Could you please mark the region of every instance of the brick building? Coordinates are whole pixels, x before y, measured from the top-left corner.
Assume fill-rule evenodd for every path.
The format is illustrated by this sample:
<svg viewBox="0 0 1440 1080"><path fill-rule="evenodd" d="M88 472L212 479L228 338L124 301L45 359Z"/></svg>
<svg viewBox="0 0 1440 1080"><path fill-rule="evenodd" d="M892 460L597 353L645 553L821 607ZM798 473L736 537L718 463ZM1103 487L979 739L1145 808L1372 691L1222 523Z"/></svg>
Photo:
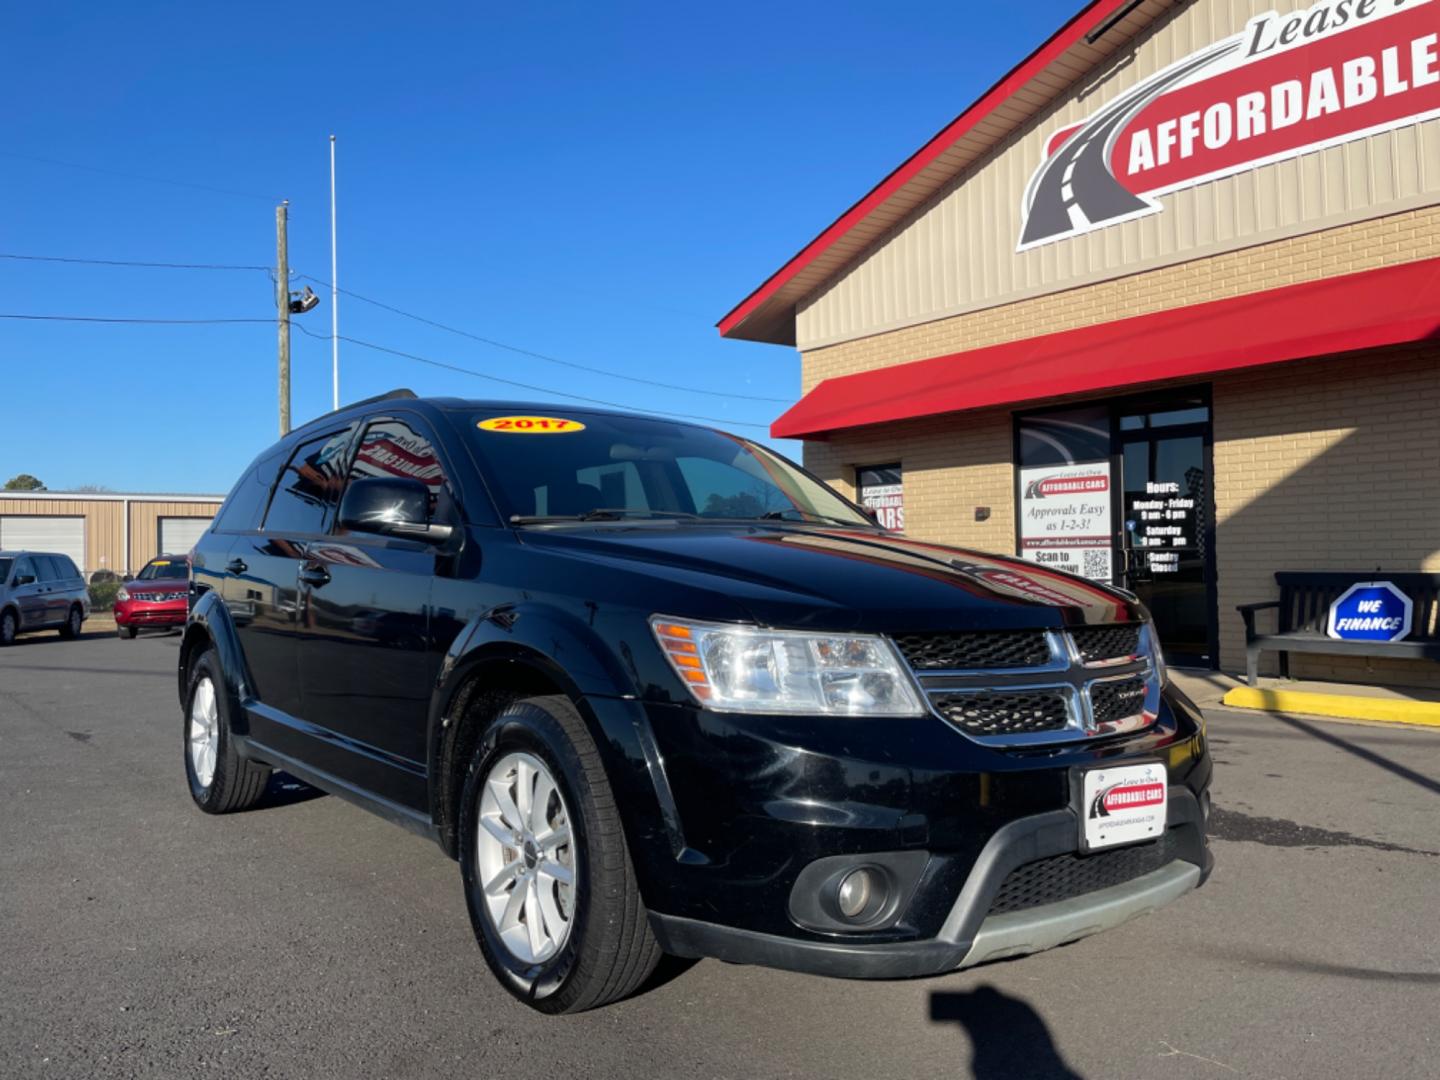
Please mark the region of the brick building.
<svg viewBox="0 0 1440 1080"><path fill-rule="evenodd" d="M773 425L774 435L804 439L807 467L901 520L911 536L1019 555L1134 589L1152 608L1173 661L1243 669L1243 630L1234 605L1273 597L1275 570L1440 571L1440 1L1097 0L744 299L719 325L724 336L796 346L801 353L803 398ZM1434 664L1300 656L1291 668L1299 676L1417 684L1440 683Z"/></svg>

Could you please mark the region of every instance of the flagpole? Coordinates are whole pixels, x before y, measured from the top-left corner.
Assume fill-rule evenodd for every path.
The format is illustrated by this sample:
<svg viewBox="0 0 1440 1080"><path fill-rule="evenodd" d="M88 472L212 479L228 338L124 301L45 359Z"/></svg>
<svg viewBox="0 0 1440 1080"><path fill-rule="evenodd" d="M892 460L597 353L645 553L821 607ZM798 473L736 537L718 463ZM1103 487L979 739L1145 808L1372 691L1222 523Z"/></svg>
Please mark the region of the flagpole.
<svg viewBox="0 0 1440 1080"><path fill-rule="evenodd" d="M338 334L338 281L336 221L335 137L332 133L330 137L330 205L331 227L332 351L332 407L338 411L340 407L339 381Z"/></svg>

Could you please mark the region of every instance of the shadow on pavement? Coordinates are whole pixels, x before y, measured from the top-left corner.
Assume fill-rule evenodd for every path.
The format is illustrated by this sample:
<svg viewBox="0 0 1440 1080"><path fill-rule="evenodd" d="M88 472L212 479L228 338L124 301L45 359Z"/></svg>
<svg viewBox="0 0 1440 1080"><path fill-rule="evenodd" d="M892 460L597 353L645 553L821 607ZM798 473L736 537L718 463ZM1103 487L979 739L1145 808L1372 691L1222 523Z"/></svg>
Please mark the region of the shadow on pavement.
<svg viewBox="0 0 1440 1080"><path fill-rule="evenodd" d="M1345 751L1425 790L1440 796L1440 781L1424 775L1344 737L1337 733L1289 714L1276 713L1274 718L1288 726Z"/></svg>
<svg viewBox="0 0 1440 1080"><path fill-rule="evenodd" d="M293 805L324 797L327 793L303 782L282 771L274 771L270 777L264 796L253 808L251 813Z"/></svg>
<svg viewBox="0 0 1440 1080"><path fill-rule="evenodd" d="M1384 982L1440 986L1440 972L1406 971L1395 971L1338 964L1268 951L1222 948L1212 949L1211 955L1223 957L1239 963L1257 964L1293 972L1369 982Z"/></svg>
<svg viewBox="0 0 1440 1080"><path fill-rule="evenodd" d="M967 993L937 992L931 994L930 1017L933 1022L956 1022L966 1031L973 1048L971 1067L974 1080L1084 1080L1063 1059L1043 1018L1024 1000L1010 996L990 985L982 985Z"/></svg>

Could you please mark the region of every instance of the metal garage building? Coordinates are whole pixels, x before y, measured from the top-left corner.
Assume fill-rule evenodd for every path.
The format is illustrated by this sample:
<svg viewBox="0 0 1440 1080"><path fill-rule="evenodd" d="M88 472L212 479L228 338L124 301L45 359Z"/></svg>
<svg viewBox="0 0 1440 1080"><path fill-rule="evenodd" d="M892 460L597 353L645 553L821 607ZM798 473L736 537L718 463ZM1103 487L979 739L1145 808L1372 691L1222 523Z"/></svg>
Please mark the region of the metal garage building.
<svg viewBox="0 0 1440 1080"><path fill-rule="evenodd" d="M136 493L0 492L0 549L48 550L68 554L87 576L103 568L123 574L136 571L157 554L188 552L218 510L224 496Z"/></svg>

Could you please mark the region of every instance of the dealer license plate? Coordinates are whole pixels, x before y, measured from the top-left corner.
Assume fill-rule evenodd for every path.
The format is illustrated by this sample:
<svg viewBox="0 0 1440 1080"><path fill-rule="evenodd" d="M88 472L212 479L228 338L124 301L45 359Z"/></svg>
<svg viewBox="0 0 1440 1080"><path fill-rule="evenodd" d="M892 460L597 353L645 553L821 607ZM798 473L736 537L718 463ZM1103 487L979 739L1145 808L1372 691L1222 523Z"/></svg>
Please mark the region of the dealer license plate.
<svg viewBox="0 0 1440 1080"><path fill-rule="evenodd" d="M1081 814L1080 847L1083 852L1155 839L1163 835L1167 825L1168 795L1166 766L1158 762L1143 763L1089 769L1080 774L1078 810Z"/></svg>

